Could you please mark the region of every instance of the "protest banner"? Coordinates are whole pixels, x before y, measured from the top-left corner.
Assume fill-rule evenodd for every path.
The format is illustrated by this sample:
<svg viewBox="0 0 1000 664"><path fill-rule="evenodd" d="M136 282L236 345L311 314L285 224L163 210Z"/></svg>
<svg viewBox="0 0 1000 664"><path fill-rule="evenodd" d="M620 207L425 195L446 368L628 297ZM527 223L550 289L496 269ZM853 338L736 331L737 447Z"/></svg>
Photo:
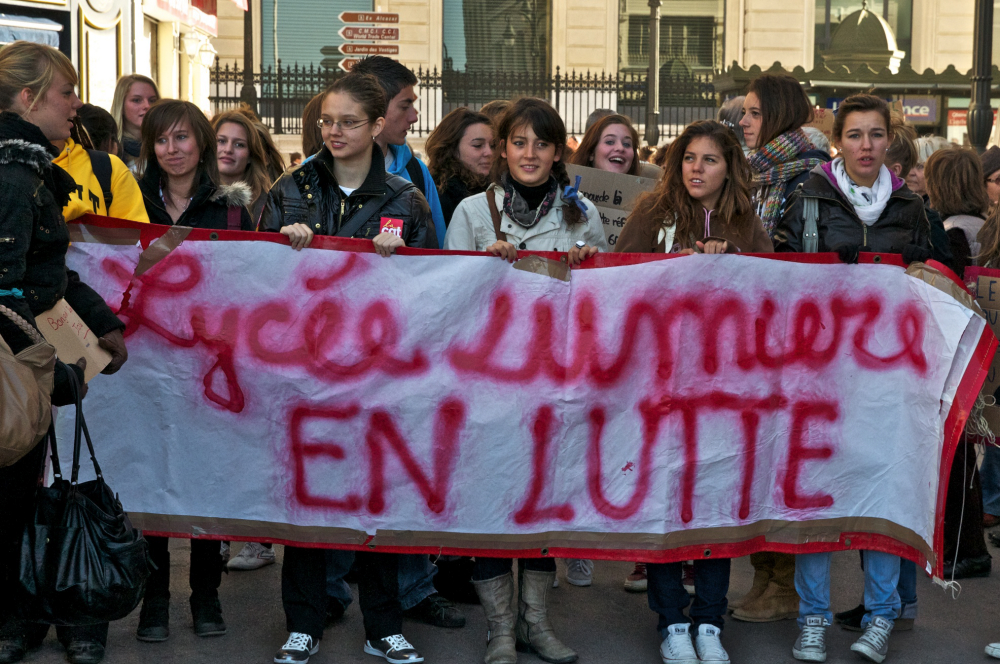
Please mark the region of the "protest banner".
<svg viewBox="0 0 1000 664"><path fill-rule="evenodd" d="M975 266L966 267L964 276L968 287L973 294L994 334L1000 336L1000 270ZM1000 409L995 402L994 395L1000 387L1000 358L995 357L988 370L981 392L987 403L983 414L993 435L1000 435Z"/></svg>
<svg viewBox="0 0 1000 664"><path fill-rule="evenodd" d="M833 139L832 133L835 121L835 112L830 109L817 107L813 109L813 119L803 126L816 128L823 133L832 145Z"/></svg>
<svg viewBox="0 0 1000 664"><path fill-rule="evenodd" d="M834 255L698 256L602 254L586 262L594 269L525 270L484 254L407 249L383 259L363 240L316 237L314 248L295 253L281 235L195 230L157 227L89 217L73 225L68 264L125 319L130 360L116 376L96 378L86 401L87 419L109 478L137 526L155 534L395 551L665 561L738 556L762 550L793 552L874 549L905 556L941 574L944 502L952 456L998 343L969 296L955 298L956 284L917 265L904 272L897 256L864 254L859 265L844 266ZM143 235L142 245L128 245L123 228ZM60 432L72 423L72 412L60 417ZM560 256L536 254L535 265Z"/></svg>
<svg viewBox="0 0 1000 664"><path fill-rule="evenodd" d="M655 179L615 173L587 167L567 164L566 168L572 182L576 175L581 175L580 194L593 202L600 214L609 248L613 249L628 217L639 195L654 188L656 183Z"/></svg>

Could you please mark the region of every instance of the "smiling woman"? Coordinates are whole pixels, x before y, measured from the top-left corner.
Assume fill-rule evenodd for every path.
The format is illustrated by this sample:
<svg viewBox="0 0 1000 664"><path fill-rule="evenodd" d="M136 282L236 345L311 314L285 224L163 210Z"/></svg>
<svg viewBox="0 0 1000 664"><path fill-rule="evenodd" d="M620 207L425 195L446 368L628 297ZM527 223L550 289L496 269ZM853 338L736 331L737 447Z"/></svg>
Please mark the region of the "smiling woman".
<svg viewBox="0 0 1000 664"><path fill-rule="evenodd" d="M487 116L461 106L444 117L428 138L425 147L428 158L428 168L438 188L445 225L449 225L455 209L460 202L471 195L485 191L492 162L493 152L492 146L493 128L490 120Z"/></svg>
<svg viewBox="0 0 1000 664"><path fill-rule="evenodd" d="M569 162L578 165L591 167L606 171L635 175L639 173L640 161L638 157L638 135L629 118L618 114L604 117L588 129Z"/></svg>

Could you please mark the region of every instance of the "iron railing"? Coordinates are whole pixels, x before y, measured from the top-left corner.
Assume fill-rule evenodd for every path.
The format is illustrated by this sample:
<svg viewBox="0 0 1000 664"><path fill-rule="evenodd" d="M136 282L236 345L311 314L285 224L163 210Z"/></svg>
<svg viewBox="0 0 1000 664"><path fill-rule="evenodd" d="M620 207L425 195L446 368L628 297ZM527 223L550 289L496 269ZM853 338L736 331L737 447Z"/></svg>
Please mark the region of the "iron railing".
<svg viewBox="0 0 1000 664"><path fill-rule="evenodd" d="M417 135L429 134L444 115L461 106L477 109L492 100L532 96L547 99L559 111L571 134L582 136L587 118L594 109L609 108L631 118L641 137L644 132L647 102L646 72L592 73L571 72L565 75L557 66L554 76L520 72L474 72L450 70L418 70L414 72L420 81L417 88L419 120L412 130ZM301 132L302 111L309 100L345 74L340 71L314 66L283 66L279 59L277 67L268 67L254 74L259 116L276 134ZM714 117L718 105L714 87L708 75L691 74L671 75L661 70L660 85L660 134L663 139L676 136L692 121ZM217 61L211 72L210 99L214 113L234 108L240 103L244 75L242 69Z"/></svg>

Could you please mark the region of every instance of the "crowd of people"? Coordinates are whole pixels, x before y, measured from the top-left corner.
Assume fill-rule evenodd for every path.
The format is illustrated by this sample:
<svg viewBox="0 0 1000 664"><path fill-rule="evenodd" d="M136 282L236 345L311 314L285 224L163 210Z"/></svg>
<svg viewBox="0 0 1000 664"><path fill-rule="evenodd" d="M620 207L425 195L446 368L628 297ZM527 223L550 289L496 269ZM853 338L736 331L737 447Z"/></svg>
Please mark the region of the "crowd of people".
<svg viewBox="0 0 1000 664"><path fill-rule="evenodd" d="M798 81L786 75L761 74L744 96L726 101L717 120L695 121L664 146L642 146L631 120L610 110L594 112L582 140L571 139L557 111L543 99L496 100L477 110L462 107L445 116L426 140L427 165L407 145L407 133L417 119L414 73L384 56L367 58L305 106L301 149L287 167L266 126L246 107L209 117L190 102L160 98L155 81L136 74L120 78L110 112L79 101L76 72L67 57L47 46L17 42L0 49L0 303L29 322L65 297L114 357L103 373L114 374L127 359L122 320L64 264L70 237L65 223L88 213L171 226L282 233L295 251L308 247L316 234L369 239L384 258L405 247L485 252L511 262L523 251L561 251L573 267L609 248L598 210L571 184L566 164L658 178L655 187L637 200L614 251L689 254L833 252L850 264L864 251L901 254L905 262L936 260L960 273L970 265L1000 266L1000 147L980 155L936 137L920 138L877 96L856 94L840 104L830 140L809 126L813 107ZM394 664L424 661L403 633L403 615L444 628L461 628L466 620L448 597L481 603L488 623L485 664L515 664L520 650L557 664L573 663L578 655L558 638L548 614L548 590L558 583L556 561L550 557L519 559L515 578L511 559L430 557L285 546L281 577L282 599L289 635L274 657L275 664L303 664L318 650L324 631L353 601L347 578L355 579L364 623L364 651ZM667 564L637 562L624 590L649 593L665 664L727 664L730 660L721 640L726 617L753 623L796 618L801 629L791 651L798 661L826 661L825 629L835 622L862 635L850 648L874 663L885 660L892 631L912 629L917 616L916 565L885 552L864 551L864 599L856 608L833 615L830 603L830 554L755 553L753 586L746 595L729 603L730 560L716 559ZM945 517L946 579L990 575L984 530L1000 524L1000 452L989 446L980 471L971 442L963 439L952 470ZM218 593L223 569L253 570L276 562L271 544L251 541L230 559L228 543L193 538L190 549L190 606L195 634L208 637L227 633ZM45 451L42 445L0 473L0 597L15 582L20 539ZM141 608L136 638L155 643L169 639L170 557L166 538L148 537L152 571ZM25 623L10 602L0 602L0 663L18 662L44 638L49 626ZM107 646L108 624L56 629L71 663L100 663ZM57 405L69 403L69 371L82 378L83 366L58 363L52 400ZM22 326L0 315L0 337L16 353L32 344ZM565 581L583 587L591 585L594 561L567 560ZM380 216L401 220L399 232L383 232ZM986 650L1000 659L1000 643Z"/></svg>

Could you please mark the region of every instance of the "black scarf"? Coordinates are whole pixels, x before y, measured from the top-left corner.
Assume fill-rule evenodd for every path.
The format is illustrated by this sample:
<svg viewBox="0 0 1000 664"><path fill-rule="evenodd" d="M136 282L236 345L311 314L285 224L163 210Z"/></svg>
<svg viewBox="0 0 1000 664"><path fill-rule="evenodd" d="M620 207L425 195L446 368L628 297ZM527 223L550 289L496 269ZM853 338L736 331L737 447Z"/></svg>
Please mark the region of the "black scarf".
<svg viewBox="0 0 1000 664"><path fill-rule="evenodd" d="M528 187L515 182L508 174L504 174L501 179L504 189L504 212L513 220L524 228L531 228L543 217L547 214L555 201L558 191L558 183L552 175L545 184L534 187Z"/></svg>
<svg viewBox="0 0 1000 664"><path fill-rule="evenodd" d="M25 120L15 113L8 111L0 113L0 141L11 140L20 140L40 146L46 150L53 159L59 155L59 151L45 136L39 127ZM47 189L51 192L57 204L62 208L69 202L70 194L76 190L76 183L68 173L59 167L49 163L47 168L43 168L40 176Z"/></svg>

